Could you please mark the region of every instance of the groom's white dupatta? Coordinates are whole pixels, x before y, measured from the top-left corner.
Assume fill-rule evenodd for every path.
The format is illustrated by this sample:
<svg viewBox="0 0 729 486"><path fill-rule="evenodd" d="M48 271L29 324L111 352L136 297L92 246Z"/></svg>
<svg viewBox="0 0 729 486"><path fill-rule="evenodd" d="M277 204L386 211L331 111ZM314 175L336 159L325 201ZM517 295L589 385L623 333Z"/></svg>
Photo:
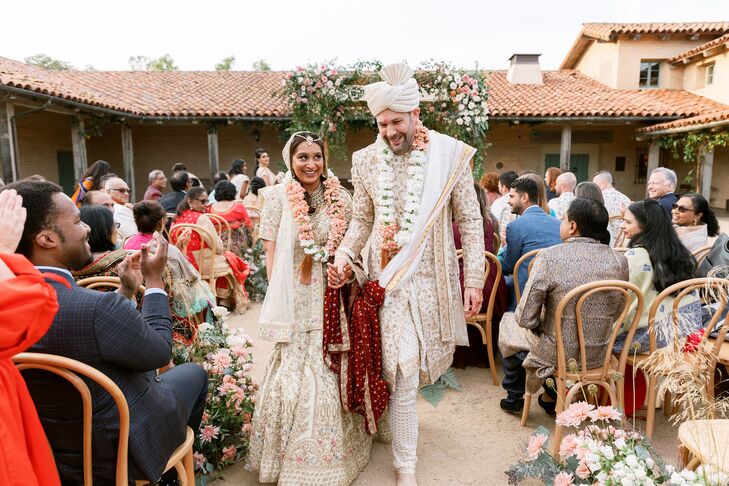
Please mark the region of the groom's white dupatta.
<svg viewBox="0 0 729 486"><path fill-rule="evenodd" d="M449 200L452 191L477 150L462 142L431 130L429 134L430 144L426 164L426 174L418 219L411 242L401 248L397 255L386 265L379 278L379 285L389 291L399 288L410 279L415 272L422 257L427 237L430 231ZM455 337L458 343L469 343L465 326L456 326ZM451 225L450 218L441 218L441 224Z"/></svg>

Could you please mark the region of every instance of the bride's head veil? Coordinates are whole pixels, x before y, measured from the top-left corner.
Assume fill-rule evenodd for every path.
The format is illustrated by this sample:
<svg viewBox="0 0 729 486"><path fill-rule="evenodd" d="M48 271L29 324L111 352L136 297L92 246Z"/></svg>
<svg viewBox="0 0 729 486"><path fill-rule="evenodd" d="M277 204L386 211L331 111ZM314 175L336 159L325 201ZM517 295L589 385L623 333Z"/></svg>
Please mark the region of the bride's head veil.
<svg viewBox="0 0 729 486"><path fill-rule="evenodd" d="M321 148L324 155L324 164L322 174L323 179L328 177L328 166L323 142L320 136L312 132L304 131L300 131L291 135L284 147L282 152L282 156L288 170L288 174L294 179L296 178L291 166L291 152L294 141L301 141L298 143L305 143L309 145L316 144Z"/></svg>

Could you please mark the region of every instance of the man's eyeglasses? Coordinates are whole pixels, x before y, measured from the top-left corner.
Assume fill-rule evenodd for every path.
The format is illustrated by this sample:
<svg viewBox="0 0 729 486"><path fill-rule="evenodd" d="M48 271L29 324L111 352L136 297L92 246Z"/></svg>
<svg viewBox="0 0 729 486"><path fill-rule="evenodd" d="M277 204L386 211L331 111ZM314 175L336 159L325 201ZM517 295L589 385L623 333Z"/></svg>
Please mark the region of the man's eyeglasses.
<svg viewBox="0 0 729 486"><path fill-rule="evenodd" d="M675 210L682 214L688 211L695 212L696 212L694 209L679 205L674 203L672 206L672 210Z"/></svg>
<svg viewBox="0 0 729 486"><path fill-rule="evenodd" d="M123 188L116 189L118 188L113 188L110 190L116 191L121 193L130 194L132 190Z"/></svg>

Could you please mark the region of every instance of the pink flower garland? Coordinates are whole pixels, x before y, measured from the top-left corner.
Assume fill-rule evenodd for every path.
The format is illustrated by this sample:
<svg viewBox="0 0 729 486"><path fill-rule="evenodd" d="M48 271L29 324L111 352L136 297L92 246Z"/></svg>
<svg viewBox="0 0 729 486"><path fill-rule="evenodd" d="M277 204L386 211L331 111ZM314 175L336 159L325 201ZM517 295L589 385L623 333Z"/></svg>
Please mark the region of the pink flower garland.
<svg viewBox="0 0 729 486"><path fill-rule="evenodd" d="M324 198L327 208L327 214L330 220L329 234L325 249L316 245L314 233L309 216L309 207L304 198L306 191L296 179L288 184L286 188L290 207L294 218L298 225L298 237L301 245L307 254L312 256L316 261L326 262L330 255L334 254L344 236L347 226L344 205L340 196L341 186L339 180L336 176L330 175L324 182Z"/></svg>

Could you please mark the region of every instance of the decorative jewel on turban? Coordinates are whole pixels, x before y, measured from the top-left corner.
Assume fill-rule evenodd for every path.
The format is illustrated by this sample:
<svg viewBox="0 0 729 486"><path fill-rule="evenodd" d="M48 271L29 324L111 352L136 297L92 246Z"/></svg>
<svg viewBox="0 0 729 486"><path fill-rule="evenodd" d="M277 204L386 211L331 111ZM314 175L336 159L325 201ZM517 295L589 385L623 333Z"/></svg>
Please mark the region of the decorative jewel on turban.
<svg viewBox="0 0 729 486"><path fill-rule="evenodd" d="M410 67L402 63L386 65L379 73L383 81L370 84L364 87L364 99L373 115L376 116L387 109L402 113L410 112L419 107L420 99L420 92L417 82L413 77L415 73Z"/></svg>

